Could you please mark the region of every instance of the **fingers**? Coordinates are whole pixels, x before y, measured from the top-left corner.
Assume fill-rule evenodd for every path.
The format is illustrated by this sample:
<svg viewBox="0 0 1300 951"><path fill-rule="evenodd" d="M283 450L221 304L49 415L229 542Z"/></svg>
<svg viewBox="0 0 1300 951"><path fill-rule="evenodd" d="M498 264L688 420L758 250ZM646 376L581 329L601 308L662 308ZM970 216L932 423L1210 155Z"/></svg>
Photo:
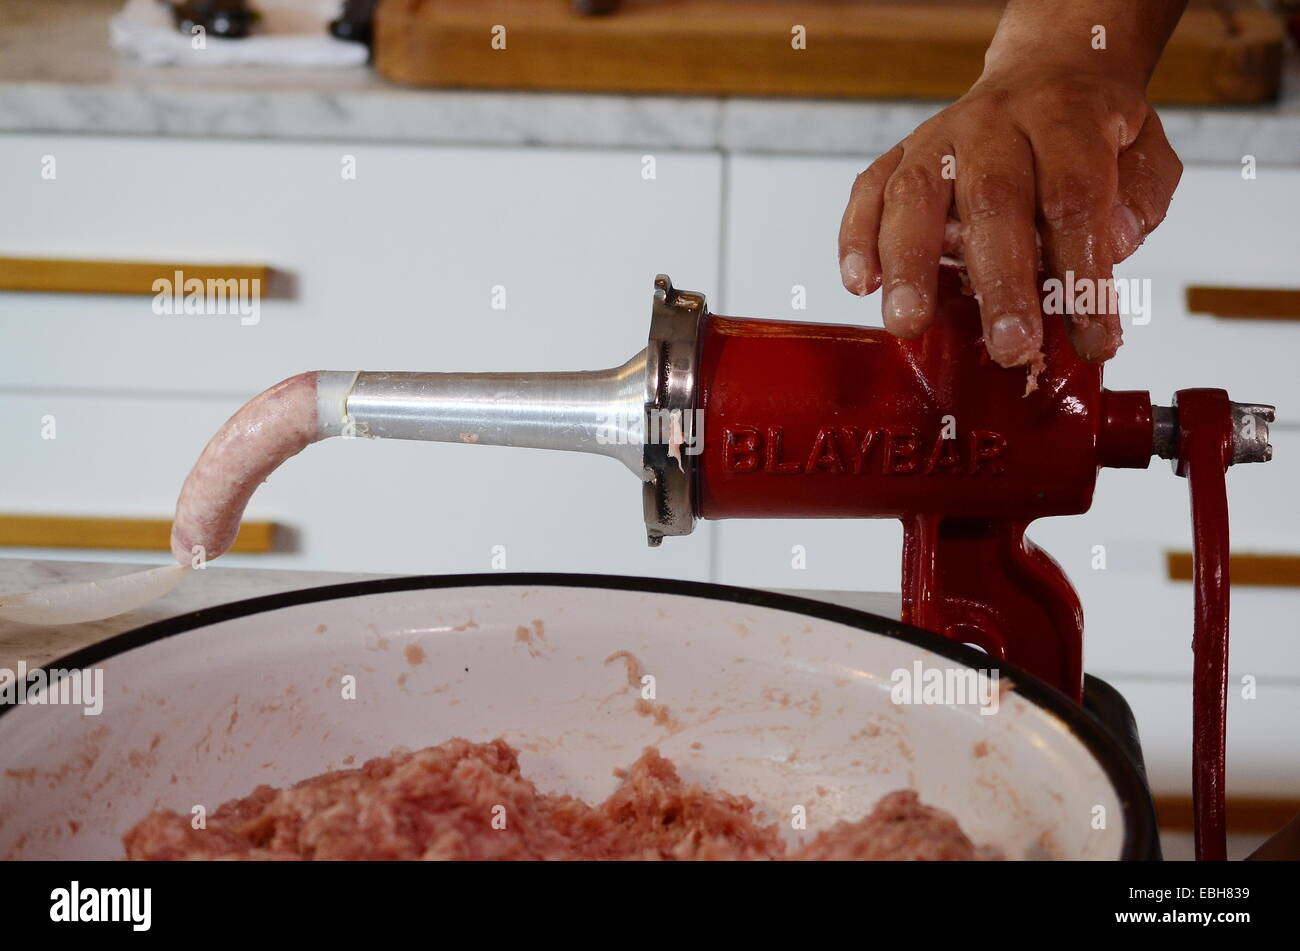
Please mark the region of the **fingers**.
<svg viewBox="0 0 1300 951"><path fill-rule="evenodd" d="M1111 231L1113 264L1128 258L1142 242L1163 220L1181 176L1183 166L1167 139L1158 115L1151 110L1131 146L1118 155L1117 202L1112 214Z"/></svg>
<svg viewBox="0 0 1300 951"><path fill-rule="evenodd" d="M898 166L903 154L899 145L878 159L856 178L842 219L839 237L839 257L842 281L846 289L852 293L861 296L874 292L881 284L881 267L878 249L878 237L883 209L885 184Z"/></svg>
<svg viewBox="0 0 1300 951"><path fill-rule="evenodd" d="M914 154L909 149L886 184L878 242L883 290L882 309L885 327L896 336L910 338L922 334L934 320L939 261L943 252L946 223L952 200L952 181L941 174L944 155L939 152Z"/></svg>
<svg viewBox="0 0 1300 951"><path fill-rule="evenodd" d="M1038 262L1032 149L1026 139L1013 129L1012 134L989 137L978 151L966 156L958 153L955 195L958 214L962 222L965 261L980 307L985 343L991 357L1002 366L1011 367L1033 362L1040 352L1042 340L1041 312L1037 282Z"/></svg>
<svg viewBox="0 0 1300 951"><path fill-rule="evenodd" d="M1020 110L1013 126L976 111L961 114L959 125L942 124L890 150L856 178L839 230L839 255L843 285L853 294L866 295L883 286L882 309L886 328L899 337L915 337L928 329L935 316L938 266L943 255L963 258L979 302L989 356L1005 367L1031 364L1040 358L1042 338L1038 264L1071 291L1069 333L1075 348L1082 358L1101 362L1114 354L1122 339L1112 273L1114 263L1126 259L1164 218L1183 169L1156 115L1142 102L1067 86L1054 93L1057 107ZM943 174L944 150L957 157L956 182Z"/></svg>
<svg viewBox="0 0 1300 951"><path fill-rule="evenodd" d="M1066 120L1053 119L1031 130L1037 176L1037 185L1046 269L1068 288L1092 288L1091 306L1084 297L1071 303L1070 337L1078 354L1084 359L1099 362L1110 358L1118 348L1122 336L1118 316L1107 304L1115 299L1111 289L1112 234L1117 191L1117 144L1102 124L1073 118Z"/></svg>

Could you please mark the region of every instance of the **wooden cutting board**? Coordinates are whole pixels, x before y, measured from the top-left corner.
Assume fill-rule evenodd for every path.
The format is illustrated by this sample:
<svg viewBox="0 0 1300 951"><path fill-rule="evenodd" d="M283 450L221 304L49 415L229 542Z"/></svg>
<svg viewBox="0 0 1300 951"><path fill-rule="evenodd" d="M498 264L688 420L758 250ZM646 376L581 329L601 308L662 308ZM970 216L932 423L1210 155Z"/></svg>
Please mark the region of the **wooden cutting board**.
<svg viewBox="0 0 1300 951"><path fill-rule="evenodd" d="M375 19L374 66L381 75L398 82L433 86L693 94L950 99L962 94L982 71L983 57L1001 13L1002 3L972 0L623 0L614 14L587 18L574 14L569 0L381 0ZM1276 98L1281 75L1283 27L1275 17L1248 3L1230 15L1208 6L1193 6L1182 19L1150 87L1154 102L1195 104L1254 103ZM792 48L794 25L806 29L806 49Z"/></svg>

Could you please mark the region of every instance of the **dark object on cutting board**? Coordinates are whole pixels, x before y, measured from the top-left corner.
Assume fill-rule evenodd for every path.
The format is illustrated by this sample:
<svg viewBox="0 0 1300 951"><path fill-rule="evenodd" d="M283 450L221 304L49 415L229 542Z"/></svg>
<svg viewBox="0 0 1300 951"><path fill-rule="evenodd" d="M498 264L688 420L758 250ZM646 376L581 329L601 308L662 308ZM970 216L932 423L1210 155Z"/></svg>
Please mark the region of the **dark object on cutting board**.
<svg viewBox="0 0 1300 951"><path fill-rule="evenodd" d="M246 38L251 32L253 25L260 18L260 14L249 8L244 0L185 0L177 3L169 3L174 23L179 31L190 35L196 27L201 27L207 34L228 39Z"/></svg>
<svg viewBox="0 0 1300 951"><path fill-rule="evenodd" d="M372 44L374 15L378 0L344 0L340 16L329 23L329 32L338 39L363 43L369 48Z"/></svg>
<svg viewBox="0 0 1300 951"><path fill-rule="evenodd" d="M586 16L607 14L614 12L618 5L618 0L571 0L574 11L580 15Z"/></svg>

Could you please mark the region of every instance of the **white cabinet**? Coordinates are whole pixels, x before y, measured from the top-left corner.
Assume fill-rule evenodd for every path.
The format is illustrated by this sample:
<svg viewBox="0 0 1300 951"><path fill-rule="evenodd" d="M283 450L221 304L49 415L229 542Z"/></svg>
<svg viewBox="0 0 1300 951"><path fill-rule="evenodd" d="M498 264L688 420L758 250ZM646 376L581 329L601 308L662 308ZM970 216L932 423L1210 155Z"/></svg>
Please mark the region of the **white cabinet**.
<svg viewBox="0 0 1300 951"><path fill-rule="evenodd" d="M1240 402L1275 402L1291 429L1300 428L1300 377L1295 373L1294 358L1300 347L1300 322L1227 320L1187 313L1183 292L1190 285L1267 288L1299 288L1300 272L1295 259L1295 223L1300 214L1300 168L1260 167L1257 179L1243 180L1239 166L1188 166L1163 224L1117 272L1125 277L1150 280L1154 301L1149 324L1125 327L1125 346L1107 367L1107 385L1113 389L1147 389L1162 404L1181 386L1221 387Z"/></svg>
<svg viewBox="0 0 1300 951"><path fill-rule="evenodd" d="M0 420L9 452L0 483L3 511L169 517L181 481L209 436L236 407L262 388L304 369L482 370L579 369L618 365L645 345L655 272L668 271L685 287L717 286L721 160L719 155L660 153L647 180L639 152L451 148L19 135L0 137L0 255L268 264L293 276L292 299L263 299L256 325L241 326L237 317L155 315L149 297L0 293ZM335 440L311 448L277 472L253 499L248 516L285 523L298 536L296 554L228 557L231 564L390 572L487 571L494 546L504 546L507 568L708 578L710 526L652 551L645 544L640 483L617 462L593 456L463 446ZM44 415L58 419L57 440L40 439ZM55 156L57 179L41 179L41 156ZM356 180L340 175L345 155L355 157Z"/></svg>
<svg viewBox="0 0 1300 951"><path fill-rule="evenodd" d="M1300 715L1300 685L1275 681L1261 681L1253 698L1245 699L1236 683L1228 690L1226 791L1229 798L1291 798L1300 790L1300 733L1293 727ZM1150 785L1156 795L1187 796L1191 785L1192 716L1191 689L1188 682L1121 676L1107 679L1127 699L1137 719Z"/></svg>
<svg viewBox="0 0 1300 951"><path fill-rule="evenodd" d="M1079 592L1084 606L1086 630L1085 650L1088 669L1098 673L1133 672L1190 677L1193 667L1190 647L1193 618L1193 585L1168 580L1165 561L1167 550L1191 551L1190 507L1186 481L1173 475L1167 462L1154 459L1149 470L1102 470L1091 511L1081 516L1045 519L1031 525L1028 534L1060 562ZM1228 471L1230 534L1235 551L1296 552L1300 547L1300 533L1286 526L1294 518L1295 464L1300 452L1300 433L1281 429L1274 434L1275 460L1269 464L1236 466ZM1300 593L1297 589L1237 586L1230 591L1232 674L1295 678L1300 676ZM1103 548L1105 569L1094 568L1096 546Z"/></svg>
<svg viewBox="0 0 1300 951"><path fill-rule="evenodd" d="M709 299L713 311L739 316L880 325L878 298L858 299L847 293L840 284L837 251L838 224L854 177L866 163L845 159L733 156L729 157L724 287ZM899 586L902 531L894 520L770 520L715 522L718 549L717 580L731 584L785 588L896 591ZM805 309L795 309L801 293Z"/></svg>
<svg viewBox="0 0 1300 951"><path fill-rule="evenodd" d="M24 446L53 406L100 433L96 444L61 424L59 446L23 449L0 479L4 510L167 515L179 481L216 423L257 390L304 368L480 369L583 368L618 363L642 345L653 273L667 270L682 287L703 290L720 313L879 325L878 296L857 300L840 288L836 255L837 224L853 178L870 160L661 153L648 180L639 151L463 148L11 135L0 138L0 254L267 264L291 276L291 296L262 299L258 324L244 327L233 317L156 315L148 297L0 293L4 424ZM476 447L326 444L295 460L256 496L249 513L296 529L299 551L249 563L399 571L468 570L486 566L492 545L505 544L509 567L669 574L770 587L897 590L901 531L896 521L785 520L701 523L695 536L643 551L636 481L608 460ZM1286 286L1291 280L1287 229L1300 211L1300 170L1264 168L1249 182L1233 167L1191 167L1166 223L1122 272L1153 281L1151 324L1127 328L1127 344L1106 372L1111 388L1147 388L1162 402L1180 385L1226 386L1235 397L1300 405L1300 379L1285 363L1300 341L1300 327L1282 322L1228 322L1184 312L1183 289L1191 282ZM1191 659L1181 645L1190 626L1190 586L1165 580L1163 553L1189 546L1186 486L1156 460L1149 471L1103 471L1092 513L1034 524L1029 533L1062 562L1084 595L1091 669L1185 675ZM1300 537L1300 508L1290 500L1300 471L1300 437L1285 422L1275 431L1276 461L1230 472L1234 548L1288 552ZM1234 591L1234 663L1300 675L1300 651L1278 656L1275 630L1293 630L1291 591ZM1106 570L1091 567L1096 545L1106 548ZM40 176L46 155L57 162L53 181Z"/></svg>
<svg viewBox="0 0 1300 951"><path fill-rule="evenodd" d="M644 345L654 275L667 270L685 286L716 286L721 160L717 155L665 153L656 156L655 179L644 179L640 152L454 148L186 140L81 138L24 135L0 137L0 255L266 264L290 274L296 287L293 300L263 299L257 324L243 327L236 317L155 315L151 298L9 293L0 297L6 345L0 353L0 374L9 386L71 385L139 392L251 393L303 369L572 369L617 365ZM57 159L55 181L40 178L42 154ZM342 177L347 156L355 159L356 179Z"/></svg>
<svg viewBox="0 0 1300 951"><path fill-rule="evenodd" d="M486 572L498 567L522 571L574 571L671 576L705 580L708 562L708 530L653 550L645 544L639 482L618 463L602 457L447 444L335 439L312 446L280 468L255 494L247 517L275 521L292 530L294 552L268 555L226 555L216 564L401 573ZM0 489L6 511L164 518L170 515L179 485L208 437L236 407L235 401L182 398L87 397L60 395L6 395L0 403L0 438L9 449ZM55 440L41 438L44 417L56 420ZM105 552L63 552L60 557L104 558ZM119 559L139 561L144 553L126 551ZM493 561L498 545L505 558L504 567ZM38 554L10 548L6 556Z"/></svg>

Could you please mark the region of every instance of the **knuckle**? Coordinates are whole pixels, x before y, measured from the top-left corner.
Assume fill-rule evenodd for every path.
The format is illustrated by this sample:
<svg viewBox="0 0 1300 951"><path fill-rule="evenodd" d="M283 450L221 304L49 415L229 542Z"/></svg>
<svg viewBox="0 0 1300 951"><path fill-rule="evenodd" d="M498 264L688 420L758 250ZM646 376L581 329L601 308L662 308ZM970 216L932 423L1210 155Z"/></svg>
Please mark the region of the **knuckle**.
<svg viewBox="0 0 1300 951"><path fill-rule="evenodd" d="M885 187L886 201L902 203L929 203L938 197L937 175L919 163L912 163L901 167L891 176Z"/></svg>
<svg viewBox="0 0 1300 951"><path fill-rule="evenodd" d="M897 280L905 280L910 283L916 284L921 276L936 269L938 265L938 254L933 252L927 247L914 241L899 240L895 237L891 240L882 240L879 247L880 258L883 270Z"/></svg>
<svg viewBox="0 0 1300 951"><path fill-rule="evenodd" d="M850 192L850 201L861 200L866 197L879 192L883 186L885 178L874 166L859 173L854 180Z"/></svg>
<svg viewBox="0 0 1300 951"><path fill-rule="evenodd" d="M1164 218L1166 209L1165 204L1157 199L1149 189L1142 188L1136 190L1129 195L1126 202L1138 219L1143 233L1152 231Z"/></svg>
<svg viewBox="0 0 1300 951"><path fill-rule="evenodd" d="M947 142L950 137L952 118L949 107L923 121L899 143L898 147L904 156L928 155L940 150L940 146Z"/></svg>
<svg viewBox="0 0 1300 951"><path fill-rule="evenodd" d="M1056 177L1044 186L1040 206L1042 217L1049 227L1055 230L1068 230L1097 220L1104 211L1104 202L1101 189L1095 180L1086 176L1068 172Z"/></svg>
<svg viewBox="0 0 1300 951"><path fill-rule="evenodd" d="M972 283L982 305L989 314L1012 313L1018 312L1032 314L1037 310L1034 289L1025 290L1023 275L1016 272L1014 268L1002 262L985 261L976 274L972 274Z"/></svg>
<svg viewBox="0 0 1300 951"><path fill-rule="evenodd" d="M998 87L994 89L983 97L987 104L991 106L999 113L1007 111L1012 105L1015 100L1015 94L1011 89Z"/></svg>
<svg viewBox="0 0 1300 951"><path fill-rule="evenodd" d="M1150 176L1158 191L1164 192L1166 202L1171 198L1181 180L1185 166L1172 149L1167 146L1149 162L1150 170Z"/></svg>
<svg viewBox="0 0 1300 951"><path fill-rule="evenodd" d="M1071 122L1086 118L1100 120L1110 111L1103 91L1097 84L1084 81L1068 80L1057 83L1044 93L1044 100L1040 106L1047 114Z"/></svg>
<svg viewBox="0 0 1300 951"><path fill-rule="evenodd" d="M990 117L1006 115L1016 103L1018 92L1004 85L990 84L977 85L977 86L938 115L942 116L946 114L959 117L965 122L975 122L982 126Z"/></svg>
<svg viewBox="0 0 1300 951"><path fill-rule="evenodd" d="M855 192L864 189L878 188L882 186L896 166L899 150L895 148L877 158L864 170L855 177L853 188Z"/></svg>
<svg viewBox="0 0 1300 951"><path fill-rule="evenodd" d="M1128 205L1141 217L1146 232L1152 231L1164 218L1182 174L1182 163L1171 150L1162 150L1154 154L1139 153L1132 156L1121 171L1121 200Z"/></svg>
<svg viewBox="0 0 1300 951"><path fill-rule="evenodd" d="M1138 189L1135 195L1134 207L1135 213L1139 215L1146 232L1152 231L1165 219L1172 197L1172 192L1167 192L1155 187Z"/></svg>
<svg viewBox="0 0 1300 951"><path fill-rule="evenodd" d="M968 182L965 191L965 210L962 218L973 223L1003 216L1017 209L1023 202L1024 192L1020 182L1013 176L1002 173L981 172Z"/></svg>

